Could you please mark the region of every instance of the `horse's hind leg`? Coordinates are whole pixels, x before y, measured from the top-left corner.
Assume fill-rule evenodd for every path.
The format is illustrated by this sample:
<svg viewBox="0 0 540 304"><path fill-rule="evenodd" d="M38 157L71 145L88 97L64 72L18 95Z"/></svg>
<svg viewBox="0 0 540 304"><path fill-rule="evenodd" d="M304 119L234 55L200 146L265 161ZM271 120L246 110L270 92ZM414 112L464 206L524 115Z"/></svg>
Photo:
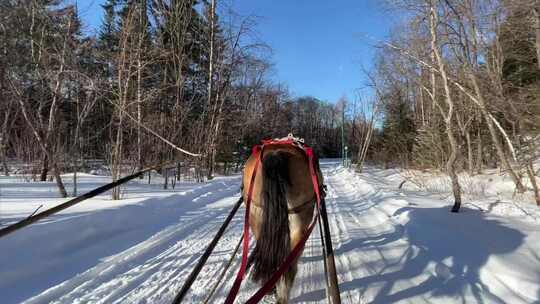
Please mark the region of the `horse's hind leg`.
<svg viewBox="0 0 540 304"><path fill-rule="evenodd" d="M293 285L294 280L297 272L297 263L294 263L291 267L289 271L278 281L277 286L277 303L280 304L287 304L289 299L290 291Z"/></svg>

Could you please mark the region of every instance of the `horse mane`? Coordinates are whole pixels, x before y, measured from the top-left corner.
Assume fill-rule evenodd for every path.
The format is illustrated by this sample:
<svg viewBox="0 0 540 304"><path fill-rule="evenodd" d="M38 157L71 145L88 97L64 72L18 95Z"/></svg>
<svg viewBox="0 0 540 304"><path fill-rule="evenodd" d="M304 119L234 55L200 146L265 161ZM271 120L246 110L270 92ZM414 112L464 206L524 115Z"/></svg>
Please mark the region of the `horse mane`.
<svg viewBox="0 0 540 304"><path fill-rule="evenodd" d="M257 282L263 282L267 281L280 265L290 252L290 247L288 209L286 194L291 184L289 174L289 159L290 155L287 151L270 151L262 160L262 173L263 181L262 187L263 211L260 235L255 247L253 254L253 266L252 279Z"/></svg>

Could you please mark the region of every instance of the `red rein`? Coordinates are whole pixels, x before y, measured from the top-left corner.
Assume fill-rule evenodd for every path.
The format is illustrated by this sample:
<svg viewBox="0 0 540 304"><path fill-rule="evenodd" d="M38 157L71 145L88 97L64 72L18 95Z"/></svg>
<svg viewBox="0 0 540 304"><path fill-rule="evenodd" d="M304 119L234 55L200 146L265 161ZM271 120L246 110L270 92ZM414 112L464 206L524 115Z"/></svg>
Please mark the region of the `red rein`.
<svg viewBox="0 0 540 304"><path fill-rule="evenodd" d="M232 304L237 296L238 292L246 271L249 248L249 215L255 178L260 165L264 148L267 145L295 145L302 149L307 155L309 162L309 168L315 194L317 201L317 212L300 242L296 245L286 258L278 269L272 276L246 303L252 304L257 303L269 292L271 291L279 279L289 268L292 264L299 256L316 223L316 220L319 215L320 201L321 203L317 173L314 166L314 156L312 148L305 145L300 145L295 141L290 138L285 140L265 140L261 145L253 146L252 155L256 156L256 161L249 185L246 206L244 225L243 251L242 256L241 265L233 285L225 301L225 304Z"/></svg>

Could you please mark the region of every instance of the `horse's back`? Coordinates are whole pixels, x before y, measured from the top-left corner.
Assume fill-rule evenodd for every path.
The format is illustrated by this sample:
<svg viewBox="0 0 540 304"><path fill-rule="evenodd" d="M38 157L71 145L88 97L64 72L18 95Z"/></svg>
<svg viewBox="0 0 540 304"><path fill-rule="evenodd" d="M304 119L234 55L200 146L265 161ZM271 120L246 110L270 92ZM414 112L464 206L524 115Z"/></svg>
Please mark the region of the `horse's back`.
<svg viewBox="0 0 540 304"><path fill-rule="evenodd" d="M304 151L300 148L293 145L271 144L264 147L262 158L273 153L286 153L288 156L289 178L290 183L287 193L287 198L290 210L297 207L308 201L315 200L315 194L311 177L308 158ZM247 201L248 189L257 161L258 154L252 154L246 162L243 175L243 191L244 201ZM259 205L263 203L261 193L263 178L261 171L263 170L261 162L255 177L252 199L255 205ZM322 184L322 176L318 173L319 184Z"/></svg>

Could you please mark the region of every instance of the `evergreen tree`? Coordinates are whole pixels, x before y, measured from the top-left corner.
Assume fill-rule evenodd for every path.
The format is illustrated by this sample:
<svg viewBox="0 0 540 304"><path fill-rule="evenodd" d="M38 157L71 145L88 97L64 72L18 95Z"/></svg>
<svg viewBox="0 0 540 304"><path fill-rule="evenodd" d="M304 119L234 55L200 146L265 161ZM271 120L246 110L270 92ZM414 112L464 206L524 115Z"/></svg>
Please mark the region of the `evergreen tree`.
<svg viewBox="0 0 540 304"><path fill-rule="evenodd" d="M113 52L117 50L118 46L118 30L117 26L118 16L116 9L118 4L118 0L106 0L106 2L100 6L104 9L104 14L98 37L99 42L99 46L101 50L106 51Z"/></svg>
<svg viewBox="0 0 540 304"><path fill-rule="evenodd" d="M405 97L400 89L393 89L385 99L384 108L384 120L382 128L382 139L384 143L384 152L386 159L386 164L398 164L404 166L408 166L416 135L416 128L414 122L414 115L409 102Z"/></svg>

